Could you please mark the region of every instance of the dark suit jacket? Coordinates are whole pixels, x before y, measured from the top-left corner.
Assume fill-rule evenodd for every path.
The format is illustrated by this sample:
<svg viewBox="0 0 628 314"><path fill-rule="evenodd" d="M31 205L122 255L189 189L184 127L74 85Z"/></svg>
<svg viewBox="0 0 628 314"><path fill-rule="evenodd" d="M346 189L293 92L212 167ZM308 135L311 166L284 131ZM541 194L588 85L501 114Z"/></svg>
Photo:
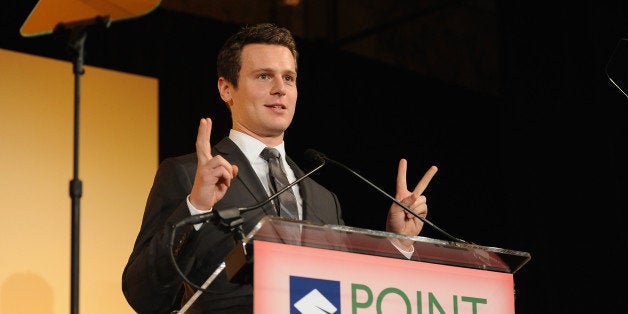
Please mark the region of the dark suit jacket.
<svg viewBox="0 0 628 314"><path fill-rule="evenodd" d="M166 159L160 164L148 197L141 227L132 252L123 273L122 290L129 304L139 313L169 313L180 308L184 289L183 280L175 270L170 259L170 224L178 222L190 215L185 199L191 190L197 165L196 153ZM233 234L225 228L213 223L205 223L197 232L191 225L179 228L175 237L173 250L178 265L188 278L200 287L234 246ZM264 201L268 196L246 157L230 139L226 138L213 147L212 154L221 156L239 167L239 172L222 200L215 205L214 209L250 206ZM213 282L208 292L204 292L196 302L202 302L205 313L252 313L252 284L229 282L223 274ZM337 196L310 178L306 178L299 183L303 204L304 219L315 223L332 224L344 224ZM270 202L264 206L244 213L243 231L247 234L263 216L276 214ZM288 163L298 177L305 173L288 157Z"/></svg>

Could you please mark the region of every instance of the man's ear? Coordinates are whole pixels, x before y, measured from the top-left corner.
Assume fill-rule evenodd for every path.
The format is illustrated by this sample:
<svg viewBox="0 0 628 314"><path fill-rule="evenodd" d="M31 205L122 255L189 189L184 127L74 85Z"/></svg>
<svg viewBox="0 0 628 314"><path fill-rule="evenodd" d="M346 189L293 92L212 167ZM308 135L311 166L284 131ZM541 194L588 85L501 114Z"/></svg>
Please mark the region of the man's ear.
<svg viewBox="0 0 628 314"><path fill-rule="evenodd" d="M221 99L226 103L230 105L232 100L232 96L231 93L233 88L232 84L227 81L224 77L219 77L217 85L218 85L218 89Z"/></svg>

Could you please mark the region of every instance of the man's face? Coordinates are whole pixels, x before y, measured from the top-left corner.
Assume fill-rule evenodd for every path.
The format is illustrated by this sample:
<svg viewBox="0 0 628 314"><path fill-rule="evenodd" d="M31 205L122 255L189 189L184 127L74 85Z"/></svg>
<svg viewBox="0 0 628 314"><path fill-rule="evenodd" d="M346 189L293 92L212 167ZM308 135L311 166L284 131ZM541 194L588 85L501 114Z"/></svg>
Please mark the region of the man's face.
<svg viewBox="0 0 628 314"><path fill-rule="evenodd" d="M280 45L257 44L249 44L243 48L241 58L241 66L237 88L223 80L219 82L219 88L222 97L231 108L233 128L258 138L278 138L283 139L283 133L289 126L294 116L297 98L296 73L296 62L289 49Z"/></svg>

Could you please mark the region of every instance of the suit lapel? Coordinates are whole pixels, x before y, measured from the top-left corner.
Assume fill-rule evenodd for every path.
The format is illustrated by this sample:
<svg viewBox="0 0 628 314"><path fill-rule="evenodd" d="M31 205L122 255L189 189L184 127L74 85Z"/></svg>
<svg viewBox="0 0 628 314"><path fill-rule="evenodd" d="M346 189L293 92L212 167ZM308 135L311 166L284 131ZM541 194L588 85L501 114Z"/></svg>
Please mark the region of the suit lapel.
<svg viewBox="0 0 628 314"><path fill-rule="evenodd" d="M244 155L234 142L227 138L225 138L214 146L213 156L219 154L229 162L238 166L239 170L235 180L241 183L248 191L258 203L263 202L268 196L251 165ZM268 214L274 214L274 210L271 203L270 203L263 207L264 212Z"/></svg>
<svg viewBox="0 0 628 314"><path fill-rule="evenodd" d="M309 199L308 195L311 195L311 187L308 183L309 178L307 178L298 183L299 188L299 192L302 199L303 213L303 220L308 220L312 218L310 214L310 205L308 201ZM305 174L291 158L287 157L286 156L286 160L288 164L293 171L297 179L305 175Z"/></svg>

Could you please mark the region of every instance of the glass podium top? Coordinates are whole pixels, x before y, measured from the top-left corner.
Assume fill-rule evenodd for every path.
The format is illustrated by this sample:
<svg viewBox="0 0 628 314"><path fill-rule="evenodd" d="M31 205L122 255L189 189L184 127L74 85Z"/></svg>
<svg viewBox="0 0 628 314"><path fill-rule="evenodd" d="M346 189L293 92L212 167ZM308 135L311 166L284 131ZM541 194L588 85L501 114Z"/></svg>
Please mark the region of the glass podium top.
<svg viewBox="0 0 628 314"><path fill-rule="evenodd" d="M393 258L406 259L423 262L494 271L514 274L531 259L531 255L526 252L516 251L494 247L488 247L474 244L440 240L418 236L404 236L393 233L338 225L322 225L310 223L306 221L296 221L274 216L265 216L244 239L245 243L254 245L255 240L288 244L348 252ZM412 241L414 248L414 254L409 258L401 254L390 242L394 239Z"/></svg>

